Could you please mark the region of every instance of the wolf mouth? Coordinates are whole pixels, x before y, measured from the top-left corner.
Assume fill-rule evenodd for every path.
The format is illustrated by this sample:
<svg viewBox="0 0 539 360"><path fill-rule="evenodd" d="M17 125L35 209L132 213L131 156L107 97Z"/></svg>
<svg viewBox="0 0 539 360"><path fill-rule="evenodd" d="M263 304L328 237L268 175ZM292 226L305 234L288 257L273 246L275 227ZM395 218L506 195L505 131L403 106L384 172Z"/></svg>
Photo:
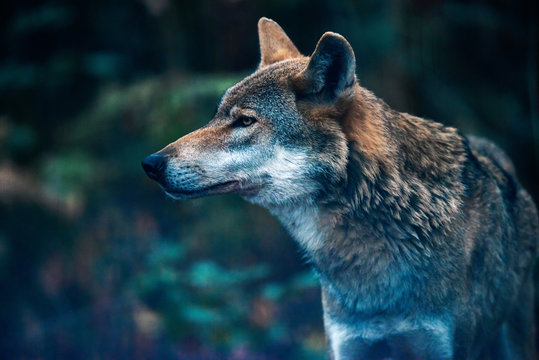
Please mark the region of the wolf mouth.
<svg viewBox="0 0 539 360"><path fill-rule="evenodd" d="M228 181L197 189L173 189L175 190L164 188L166 194L172 197L179 200L196 198L209 195L226 194L236 192L243 194L245 192L250 192L256 189L251 186L246 186L241 183L237 180Z"/></svg>

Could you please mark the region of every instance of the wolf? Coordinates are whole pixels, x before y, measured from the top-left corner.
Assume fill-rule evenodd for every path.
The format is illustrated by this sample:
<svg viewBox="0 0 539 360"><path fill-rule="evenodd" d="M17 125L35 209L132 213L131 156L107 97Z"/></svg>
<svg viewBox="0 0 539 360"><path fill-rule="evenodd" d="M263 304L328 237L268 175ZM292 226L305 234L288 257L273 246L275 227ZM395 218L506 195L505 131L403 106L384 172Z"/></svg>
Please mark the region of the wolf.
<svg viewBox="0 0 539 360"><path fill-rule="evenodd" d="M484 139L463 135L454 128L392 109L383 101L361 86L357 78L354 52L345 38L333 32L324 33L311 56L303 56L278 24L264 17L258 23L261 60L255 72L226 91L212 120L205 126L183 137L144 159L142 165L148 176L157 181L169 196L181 200L216 194L237 193L250 202L261 205L277 216L306 254L321 282L324 324L332 359L458 359L536 359L535 345L533 269L539 235L538 215L532 199L519 183L511 160L495 145Z"/></svg>

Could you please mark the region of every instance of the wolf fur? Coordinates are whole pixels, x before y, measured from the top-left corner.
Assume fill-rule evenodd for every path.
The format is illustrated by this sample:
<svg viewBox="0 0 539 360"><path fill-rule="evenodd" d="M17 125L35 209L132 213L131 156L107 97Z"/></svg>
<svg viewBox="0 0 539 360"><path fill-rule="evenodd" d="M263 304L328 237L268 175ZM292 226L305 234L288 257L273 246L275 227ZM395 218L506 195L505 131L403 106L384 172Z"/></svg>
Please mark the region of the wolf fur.
<svg viewBox="0 0 539 360"><path fill-rule="evenodd" d="M329 32L324 34L310 57L302 56L281 28L271 20L262 17L258 25L262 59L257 70L225 93L214 119L206 126L185 136L144 160L143 167L173 198L183 199L235 191L251 202L264 206L277 216L307 254L321 281L325 326L332 359L535 359L534 328L533 268L539 235L538 215L532 199L518 182L512 163L502 151L487 140L464 136L453 128L395 110L360 85L355 75L355 58L352 48L342 36Z"/></svg>

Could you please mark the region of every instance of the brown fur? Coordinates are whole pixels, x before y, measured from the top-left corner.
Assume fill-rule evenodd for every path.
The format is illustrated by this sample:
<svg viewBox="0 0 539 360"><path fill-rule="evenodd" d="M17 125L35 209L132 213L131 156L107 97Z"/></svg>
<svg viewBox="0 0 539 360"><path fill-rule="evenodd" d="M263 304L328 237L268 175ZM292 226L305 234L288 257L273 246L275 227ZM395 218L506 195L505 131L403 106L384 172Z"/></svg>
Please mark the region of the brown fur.
<svg viewBox="0 0 539 360"><path fill-rule="evenodd" d="M287 36L279 25L272 21L266 18L261 18L258 24L259 37L261 57L260 67L287 59L301 56L297 49Z"/></svg>
<svg viewBox="0 0 539 360"><path fill-rule="evenodd" d="M311 57L302 57L283 30L273 21L263 18L259 23L261 62L257 71L227 91L214 118L207 126L180 139L143 163L146 171L173 197L183 199L212 194L235 192L267 208L280 219L304 250L320 277L325 323L333 359L341 359L523 360L534 359L533 270L539 235L539 221L534 203L518 182L512 163L502 151L486 140L464 136L455 129L432 121L396 111L360 85L355 76L355 58L350 44L340 35L329 32L323 35ZM248 126L241 125L241 116L249 116L254 121Z"/></svg>

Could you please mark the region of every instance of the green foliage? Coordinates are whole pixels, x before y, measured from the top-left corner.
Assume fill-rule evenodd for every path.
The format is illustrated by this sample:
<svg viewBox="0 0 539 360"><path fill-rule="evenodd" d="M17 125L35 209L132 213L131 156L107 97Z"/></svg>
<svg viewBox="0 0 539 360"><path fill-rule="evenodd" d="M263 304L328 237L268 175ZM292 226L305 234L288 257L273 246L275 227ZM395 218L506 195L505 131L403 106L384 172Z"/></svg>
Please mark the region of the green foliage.
<svg viewBox="0 0 539 360"><path fill-rule="evenodd" d="M252 322L252 304L265 298L269 306L277 306L277 301L284 302L318 286L315 277L309 272L302 273L289 281L267 284L267 279L272 275L268 264L260 264L234 269L225 268L210 260L188 260L188 252L183 244L160 241L147 257L146 267L136 279L135 289L138 294L164 317L169 336L177 340L194 333L202 342L214 343L224 351L229 351L235 347L247 344L263 344L273 341L284 341L292 336L285 319L272 319L268 327L261 328ZM317 349L307 344L304 349L314 356Z"/></svg>
<svg viewBox="0 0 539 360"><path fill-rule="evenodd" d="M72 151L54 156L48 159L43 166L42 177L43 181L49 189L61 194L66 195L73 192L83 192L93 182L99 177L98 166L95 161L87 152L81 151Z"/></svg>

